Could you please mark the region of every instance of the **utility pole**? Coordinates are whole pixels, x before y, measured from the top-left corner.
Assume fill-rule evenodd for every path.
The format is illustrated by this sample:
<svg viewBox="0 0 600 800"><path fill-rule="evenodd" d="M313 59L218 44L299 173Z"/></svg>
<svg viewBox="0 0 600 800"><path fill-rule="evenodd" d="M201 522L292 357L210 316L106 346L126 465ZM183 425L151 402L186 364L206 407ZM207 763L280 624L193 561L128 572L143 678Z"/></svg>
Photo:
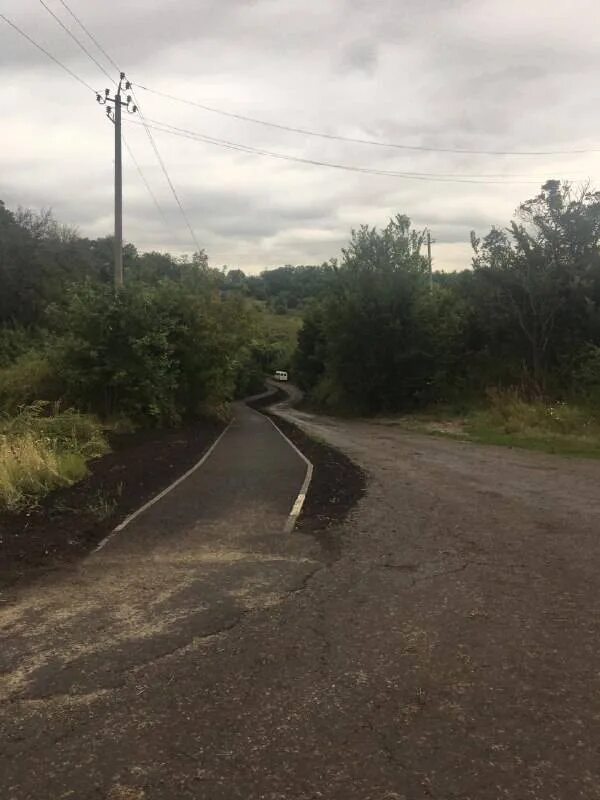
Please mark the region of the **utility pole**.
<svg viewBox="0 0 600 800"><path fill-rule="evenodd" d="M123 264L122 241L122 164L121 131L121 105L120 94L121 84L119 84L119 88L115 100L114 113L115 157L114 172L115 176L114 199L114 276L115 288L117 289L123 286Z"/></svg>
<svg viewBox="0 0 600 800"><path fill-rule="evenodd" d="M114 175L115 179L114 194L114 282L116 291L123 286L123 257L122 234L122 146L121 123L122 105L130 113L135 113L138 107L132 103L132 95L127 95L125 102L122 98L123 83L125 90L131 89L131 83L126 80L125 73L121 72L119 82L114 96L110 97L110 90L106 89L104 95L97 94L96 98L99 104L106 105L106 114L114 125L115 161Z"/></svg>
<svg viewBox="0 0 600 800"><path fill-rule="evenodd" d="M428 228L427 231L427 254L428 264L429 286L430 292L434 291L433 290L433 280L432 267L431 244L431 234Z"/></svg>

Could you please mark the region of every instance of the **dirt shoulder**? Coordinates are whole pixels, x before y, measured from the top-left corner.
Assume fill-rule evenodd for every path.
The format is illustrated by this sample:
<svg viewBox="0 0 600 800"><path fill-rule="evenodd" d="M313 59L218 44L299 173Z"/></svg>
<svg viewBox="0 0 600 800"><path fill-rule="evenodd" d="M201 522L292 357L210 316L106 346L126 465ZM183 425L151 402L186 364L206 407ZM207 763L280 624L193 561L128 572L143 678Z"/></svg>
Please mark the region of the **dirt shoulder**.
<svg viewBox="0 0 600 800"><path fill-rule="evenodd" d="M35 509L20 512L0 512L0 590L15 583L27 580L80 558L90 552L114 526L168 485L197 461L224 428L223 424L210 421L201 421L177 430L139 432L110 436L111 453L89 462L89 476L73 486L56 490L45 497Z"/></svg>

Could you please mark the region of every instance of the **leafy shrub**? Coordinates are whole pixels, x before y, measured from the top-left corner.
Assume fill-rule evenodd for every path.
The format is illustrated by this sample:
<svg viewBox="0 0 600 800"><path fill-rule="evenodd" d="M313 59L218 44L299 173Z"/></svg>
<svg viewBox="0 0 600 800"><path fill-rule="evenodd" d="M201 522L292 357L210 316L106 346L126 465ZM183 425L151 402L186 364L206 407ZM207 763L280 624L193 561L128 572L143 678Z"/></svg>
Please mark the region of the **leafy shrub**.
<svg viewBox="0 0 600 800"><path fill-rule="evenodd" d="M208 293L192 293L171 281L150 287L138 286L126 288L115 295L110 289L89 285L72 290L65 308L59 312L57 324L69 332L55 354L55 368L63 380L68 400L80 407L107 417L122 414L141 424L170 425L224 403L233 397L235 388L236 355L245 337L243 306L236 300L221 301Z"/></svg>
<svg viewBox="0 0 600 800"><path fill-rule="evenodd" d="M14 413L20 406L28 404L41 398L51 400L60 396L60 382L53 366L46 353L40 350L31 350L21 355L11 364L0 369L0 411Z"/></svg>
<svg viewBox="0 0 600 800"><path fill-rule="evenodd" d="M37 332L33 333L23 328L8 326L0 326L0 368L8 366L18 358L29 350L39 347L40 342L40 338Z"/></svg>

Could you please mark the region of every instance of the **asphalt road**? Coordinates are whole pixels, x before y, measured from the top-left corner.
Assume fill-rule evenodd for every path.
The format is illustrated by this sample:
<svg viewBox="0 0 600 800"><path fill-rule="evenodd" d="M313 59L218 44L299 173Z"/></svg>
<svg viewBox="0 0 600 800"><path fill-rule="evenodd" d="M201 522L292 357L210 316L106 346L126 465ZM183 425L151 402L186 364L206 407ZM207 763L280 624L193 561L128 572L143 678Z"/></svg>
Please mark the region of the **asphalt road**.
<svg viewBox="0 0 600 800"><path fill-rule="evenodd" d="M338 560L320 558L318 540L277 534L271 505L245 525L244 499L231 503L237 534L218 521L224 502L193 533L182 516L178 535L171 532L170 515L158 511L147 553L143 531L132 530L96 561L3 611L11 671L4 685L0 795L8 800L69 798L115 800L243 800L500 800L597 800L600 796L600 547L600 464L412 436L390 425L326 420L283 410L311 432L343 449L367 470L370 488L349 520L339 531ZM232 462L247 457L234 447L219 476L226 486ZM269 519L265 536L255 529Z"/></svg>

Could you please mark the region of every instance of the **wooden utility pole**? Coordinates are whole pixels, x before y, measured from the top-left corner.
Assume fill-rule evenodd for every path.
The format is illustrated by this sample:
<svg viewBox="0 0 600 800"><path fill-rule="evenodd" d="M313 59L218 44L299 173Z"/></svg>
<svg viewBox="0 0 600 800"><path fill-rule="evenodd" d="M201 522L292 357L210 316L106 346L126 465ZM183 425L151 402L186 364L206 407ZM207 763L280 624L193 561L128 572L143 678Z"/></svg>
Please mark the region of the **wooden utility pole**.
<svg viewBox="0 0 600 800"><path fill-rule="evenodd" d="M433 280L432 267L431 244L431 234L428 228L427 231L427 253L428 265L429 285L430 291L433 291Z"/></svg>
<svg viewBox="0 0 600 800"><path fill-rule="evenodd" d="M125 74L121 71L119 82L114 97L110 97L110 90L106 89L104 95L97 94L97 101L102 105L107 105L106 112L109 119L113 122L115 130L114 207L114 285L117 290L122 287L124 282L123 273L122 211L122 144L121 123L122 105L126 108L128 112L133 113L137 112L137 106L132 104L132 96L127 94L125 102L121 94L124 81L126 90L131 88L130 82L125 80Z"/></svg>
<svg viewBox="0 0 600 800"><path fill-rule="evenodd" d="M122 140L121 135L121 101L120 97L121 84L119 84L119 89L115 98L114 114L115 144L115 171L114 206L114 282L117 289L123 286L123 264L122 241L122 151L121 144Z"/></svg>

